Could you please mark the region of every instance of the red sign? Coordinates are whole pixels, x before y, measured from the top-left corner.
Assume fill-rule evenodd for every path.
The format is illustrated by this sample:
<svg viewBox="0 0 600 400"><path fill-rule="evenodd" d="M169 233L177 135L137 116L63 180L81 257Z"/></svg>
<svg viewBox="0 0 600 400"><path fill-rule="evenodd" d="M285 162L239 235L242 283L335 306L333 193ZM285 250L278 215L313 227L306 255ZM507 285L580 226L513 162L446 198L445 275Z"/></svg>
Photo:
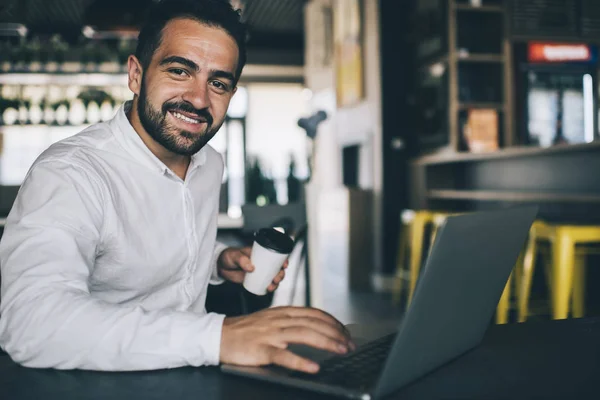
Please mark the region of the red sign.
<svg viewBox="0 0 600 400"><path fill-rule="evenodd" d="M589 46L584 44L554 43L528 43L528 62L569 62L576 61L583 62L592 60L592 52Z"/></svg>

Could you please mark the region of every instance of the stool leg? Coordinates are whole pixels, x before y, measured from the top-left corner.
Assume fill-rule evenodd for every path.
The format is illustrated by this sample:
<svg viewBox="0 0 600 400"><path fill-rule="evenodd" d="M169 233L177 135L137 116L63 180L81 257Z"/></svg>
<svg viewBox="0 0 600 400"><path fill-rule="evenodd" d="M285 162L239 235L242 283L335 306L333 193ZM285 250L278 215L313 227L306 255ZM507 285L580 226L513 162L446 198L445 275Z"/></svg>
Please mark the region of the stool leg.
<svg viewBox="0 0 600 400"><path fill-rule="evenodd" d="M522 285L523 267L525 251L525 246L519 254L519 256L512 273L513 282L513 286L515 289L515 293L517 297L520 292L520 288Z"/></svg>
<svg viewBox="0 0 600 400"><path fill-rule="evenodd" d="M431 232L430 237L429 247L427 251L427 256L429 256L430 255L433 248L433 245L435 241L436 235L437 237L438 226L434 223L433 225L432 223L432 228Z"/></svg>
<svg viewBox="0 0 600 400"><path fill-rule="evenodd" d="M520 278L520 285L518 288L518 322L525 322L528 316L529 310L529 299L531 292L532 277L533 277L535 267L537 251L537 238L533 234L529 236L523 258L522 274Z"/></svg>
<svg viewBox="0 0 600 400"><path fill-rule="evenodd" d="M574 244L568 236L558 230L556 237L553 243L552 284L552 319L567 319L569 311L569 304L573 281L574 263L575 263Z"/></svg>
<svg viewBox="0 0 600 400"><path fill-rule="evenodd" d="M408 245L408 240L410 233L410 226L405 225L401 225L401 230L398 242L398 250L396 262L396 274L394 283L392 303L396 305L400 303L403 285L403 282L405 278L405 269L404 269L406 258L406 252Z"/></svg>
<svg viewBox="0 0 600 400"><path fill-rule="evenodd" d="M508 321L508 315L510 299L511 290L511 286L513 278L512 272L509 278L504 289L503 293L497 306L496 315L496 324L506 324Z"/></svg>
<svg viewBox="0 0 600 400"><path fill-rule="evenodd" d="M407 306L409 305L415 290L416 284L418 278L421 265L423 246L423 242L425 230L426 220L424 217L417 215L414 220L411 231L410 269L409 293L408 297Z"/></svg>
<svg viewBox="0 0 600 400"><path fill-rule="evenodd" d="M573 311L572 313L574 318L580 318L584 317L585 313L585 271L586 267L585 262L585 254L580 254L575 256L575 264L573 282L573 286L572 303Z"/></svg>

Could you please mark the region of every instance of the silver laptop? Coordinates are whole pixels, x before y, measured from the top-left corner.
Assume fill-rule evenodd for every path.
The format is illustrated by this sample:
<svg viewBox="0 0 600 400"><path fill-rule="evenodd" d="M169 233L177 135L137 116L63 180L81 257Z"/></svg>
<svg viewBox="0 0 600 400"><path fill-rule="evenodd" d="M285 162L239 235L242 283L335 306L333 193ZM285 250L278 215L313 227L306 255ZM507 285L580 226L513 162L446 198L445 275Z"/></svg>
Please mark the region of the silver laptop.
<svg viewBox="0 0 600 400"><path fill-rule="evenodd" d="M413 299L395 332L359 345L356 351L343 356L317 351L310 358L319 361L322 370L315 375L292 371L277 366L259 367L220 366L223 372L344 397L358 399L380 398L395 391L477 346L481 341L490 323L508 278L522 248L539 208L535 206L525 206L486 212L478 212L449 217L441 228L418 281ZM296 353L306 356L309 352L303 352L301 346L296 346Z"/></svg>

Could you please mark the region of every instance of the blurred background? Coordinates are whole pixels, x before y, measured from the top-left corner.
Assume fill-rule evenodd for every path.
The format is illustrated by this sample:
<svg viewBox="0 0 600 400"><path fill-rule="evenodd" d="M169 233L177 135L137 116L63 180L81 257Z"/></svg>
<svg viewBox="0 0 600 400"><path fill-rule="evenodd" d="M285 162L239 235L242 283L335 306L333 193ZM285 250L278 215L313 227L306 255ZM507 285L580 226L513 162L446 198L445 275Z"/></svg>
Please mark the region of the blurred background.
<svg viewBox="0 0 600 400"><path fill-rule="evenodd" d="M233 245L250 244L254 230L264 226L279 226L298 240L287 278L273 298L241 298L255 307L284 304L310 304L341 314L351 292L383 297L393 313L409 304L417 270L425 262L432 234L448 215L529 203L540 204L539 221L512 275L497 313L497 322L523 322L531 318L562 318L594 314L600 299L595 288L600 282L595 244L600 242L600 194L598 45L600 41L600 2L589 0L232 0L249 26L248 61L221 131L209 142L225 159L219 218L219 239ZM7 217L21 182L35 158L52 143L72 135L93 123L110 119L122 102L131 98L125 71L126 58L133 52L143 11L155 0L1 0L0 5L0 217ZM211 307L227 304L218 296Z"/></svg>

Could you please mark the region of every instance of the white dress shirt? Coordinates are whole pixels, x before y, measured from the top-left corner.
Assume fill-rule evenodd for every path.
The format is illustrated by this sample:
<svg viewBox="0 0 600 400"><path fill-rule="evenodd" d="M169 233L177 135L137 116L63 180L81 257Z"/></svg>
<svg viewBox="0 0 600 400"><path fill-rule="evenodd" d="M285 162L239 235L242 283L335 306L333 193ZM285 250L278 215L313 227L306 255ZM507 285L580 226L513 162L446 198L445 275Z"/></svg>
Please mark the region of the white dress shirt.
<svg viewBox="0 0 600 400"><path fill-rule="evenodd" d="M223 168L222 157L208 145L193 156L185 180L180 179L149 151L128 121L125 112L130 102L123 105L112 120L94 125L74 136L53 145L37 159L26 176L9 216L0 245L0 261L2 277L0 309L0 346L17 362L29 367L68 369L117 370L141 370L218 364L223 316L205 312L207 285L222 283L216 272L216 258L226 246L216 243L218 204Z"/></svg>

